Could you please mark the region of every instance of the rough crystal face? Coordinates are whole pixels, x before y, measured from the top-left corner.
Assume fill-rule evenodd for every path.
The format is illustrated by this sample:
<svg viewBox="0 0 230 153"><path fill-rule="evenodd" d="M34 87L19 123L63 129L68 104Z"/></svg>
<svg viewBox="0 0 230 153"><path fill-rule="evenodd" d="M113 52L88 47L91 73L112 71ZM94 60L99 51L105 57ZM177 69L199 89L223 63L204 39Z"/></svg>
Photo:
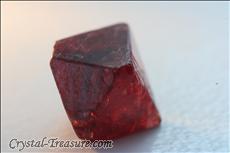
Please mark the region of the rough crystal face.
<svg viewBox="0 0 230 153"><path fill-rule="evenodd" d="M134 49L131 43L129 29L126 24L117 24L112 26L74 36L57 41L54 47L53 56L50 63L53 74L66 111L74 129L79 138L92 140L99 139L112 139L119 138L123 136L149 128L155 127L160 124L160 117L151 95L151 91L148 84L143 70L137 61L137 57L134 53Z"/></svg>

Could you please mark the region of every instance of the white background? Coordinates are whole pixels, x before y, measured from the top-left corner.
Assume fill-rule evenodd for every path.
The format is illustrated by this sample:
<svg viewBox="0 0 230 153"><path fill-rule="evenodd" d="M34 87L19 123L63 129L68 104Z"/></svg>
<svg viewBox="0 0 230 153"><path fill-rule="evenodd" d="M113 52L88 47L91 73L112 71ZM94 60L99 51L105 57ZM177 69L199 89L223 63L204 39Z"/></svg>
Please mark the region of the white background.
<svg viewBox="0 0 230 153"><path fill-rule="evenodd" d="M228 86L228 30L229 26L228 19L229 11L227 2L84 2L1 2L1 9L1 115L2 125L1 147L3 151L12 151L8 146L10 139L15 138L20 139L40 139L46 136L58 137L62 139L77 139L69 122L65 112L49 66L49 61L51 57L55 41L62 38L109 25L119 22L127 22L130 26L138 46L155 98L157 105L162 117L162 123L160 128L132 135L115 141L113 149L106 151L141 152L172 152L185 151L196 152L200 151L213 152L228 151L229 131L228 133L229 115ZM100 150L87 149L91 152L100 152ZM33 151L36 149L28 149L24 151ZM50 151L45 147L42 151ZM61 151L68 151L66 148Z"/></svg>

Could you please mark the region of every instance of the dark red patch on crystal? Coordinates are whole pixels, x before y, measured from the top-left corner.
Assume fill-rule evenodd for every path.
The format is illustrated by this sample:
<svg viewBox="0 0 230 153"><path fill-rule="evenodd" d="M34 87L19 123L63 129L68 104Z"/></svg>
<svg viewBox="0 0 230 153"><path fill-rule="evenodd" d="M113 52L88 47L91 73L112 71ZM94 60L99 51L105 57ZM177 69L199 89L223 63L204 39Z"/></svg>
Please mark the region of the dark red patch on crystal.
<svg viewBox="0 0 230 153"><path fill-rule="evenodd" d="M124 24L119 24L109 27L85 33L67 38L56 42L52 59L50 65L65 108L71 122L76 133L80 138L93 140L98 139L112 139L116 138L149 128L155 127L160 124L160 117L155 105L143 71L136 61L137 57L134 53L131 44L128 25Z"/></svg>

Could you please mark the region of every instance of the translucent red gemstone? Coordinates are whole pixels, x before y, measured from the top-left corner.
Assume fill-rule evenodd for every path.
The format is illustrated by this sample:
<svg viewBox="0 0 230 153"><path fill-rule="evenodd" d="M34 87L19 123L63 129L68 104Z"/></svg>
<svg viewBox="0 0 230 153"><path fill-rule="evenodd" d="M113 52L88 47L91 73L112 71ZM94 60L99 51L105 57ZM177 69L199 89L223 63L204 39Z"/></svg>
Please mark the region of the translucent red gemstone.
<svg viewBox="0 0 230 153"><path fill-rule="evenodd" d="M128 25L124 24L117 24L112 26L74 36L57 41L54 47L53 56L50 63L52 71L66 111L74 129L79 138L95 140L96 139L115 139L139 131L149 128L155 127L160 124L160 117L152 97L150 88L145 77L144 72L137 61L137 57L132 47Z"/></svg>

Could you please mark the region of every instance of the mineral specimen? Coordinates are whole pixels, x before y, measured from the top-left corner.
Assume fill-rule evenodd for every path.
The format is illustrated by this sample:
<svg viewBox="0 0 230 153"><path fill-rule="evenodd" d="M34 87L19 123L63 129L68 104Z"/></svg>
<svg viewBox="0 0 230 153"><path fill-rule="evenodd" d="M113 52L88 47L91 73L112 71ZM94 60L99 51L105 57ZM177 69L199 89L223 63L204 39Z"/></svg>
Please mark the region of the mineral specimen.
<svg viewBox="0 0 230 153"><path fill-rule="evenodd" d="M151 91L142 67L138 61L138 57L135 49L132 44L128 25L122 23L97 30L84 33L57 41L54 47L53 56L50 63L53 74L66 111L74 129L79 138L92 140L99 139L115 139L142 130L155 127L159 125L161 120L157 109L153 100Z"/></svg>

